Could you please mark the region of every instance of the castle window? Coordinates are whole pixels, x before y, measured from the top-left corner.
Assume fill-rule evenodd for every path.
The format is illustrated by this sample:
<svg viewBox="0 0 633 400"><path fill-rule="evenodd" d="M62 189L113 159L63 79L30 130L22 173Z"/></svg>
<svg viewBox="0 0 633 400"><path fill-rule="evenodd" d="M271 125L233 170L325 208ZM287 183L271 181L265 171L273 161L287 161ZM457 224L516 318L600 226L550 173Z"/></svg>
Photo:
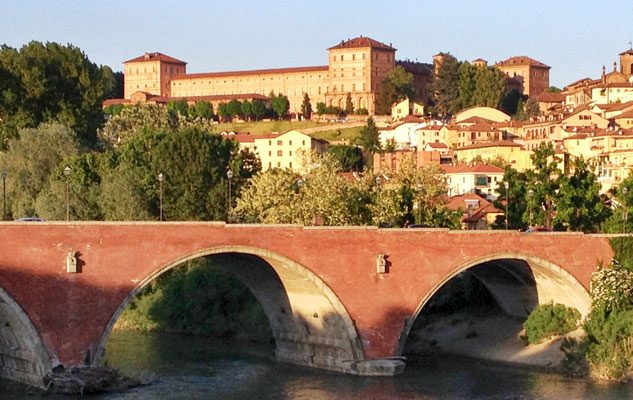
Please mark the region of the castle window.
<svg viewBox="0 0 633 400"><path fill-rule="evenodd" d="M341 53L340 61L343 61L344 59L344 55L342 54Z"/></svg>
<svg viewBox="0 0 633 400"><path fill-rule="evenodd" d="M366 54L364 53L362 53L362 60L365 60L366 56Z"/></svg>
<svg viewBox="0 0 633 400"><path fill-rule="evenodd" d="M352 54L352 60L354 61L356 59L355 54Z"/></svg>

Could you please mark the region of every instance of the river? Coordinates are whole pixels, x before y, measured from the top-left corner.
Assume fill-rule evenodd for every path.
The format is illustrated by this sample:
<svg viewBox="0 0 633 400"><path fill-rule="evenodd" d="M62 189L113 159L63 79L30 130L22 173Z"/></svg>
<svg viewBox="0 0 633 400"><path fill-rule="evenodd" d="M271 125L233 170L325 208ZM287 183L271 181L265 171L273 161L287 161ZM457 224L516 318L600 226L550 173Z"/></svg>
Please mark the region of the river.
<svg viewBox="0 0 633 400"><path fill-rule="evenodd" d="M174 334L115 331L107 346L108 364L133 377L140 377L150 384L124 392L91 396L90 399L108 400L157 399L277 399L284 400L315 399L320 400L341 399L548 399L633 399L633 385L618 384L602 385L538 371L486 363L468 359L437 357L425 361L411 362L403 374L395 377L362 377L345 375L276 363L270 345L247 344ZM46 398L53 400L76 399L76 396L42 395L22 385L0 380L0 399L7 400Z"/></svg>

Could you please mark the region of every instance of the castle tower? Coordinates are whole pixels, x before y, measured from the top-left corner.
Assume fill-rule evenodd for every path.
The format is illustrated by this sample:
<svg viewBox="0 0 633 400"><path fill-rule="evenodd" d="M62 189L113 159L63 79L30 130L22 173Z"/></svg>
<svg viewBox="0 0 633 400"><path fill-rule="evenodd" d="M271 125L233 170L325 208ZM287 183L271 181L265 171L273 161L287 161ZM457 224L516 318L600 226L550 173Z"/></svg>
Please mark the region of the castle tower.
<svg viewBox="0 0 633 400"><path fill-rule="evenodd" d="M186 74L186 63L158 52L153 53L146 53L143 55L124 62L124 99L130 99L132 95L137 92L145 92L155 96L171 97L171 89L170 83L173 77L181 76Z"/></svg>
<svg viewBox="0 0 633 400"><path fill-rule="evenodd" d="M350 92L355 109L366 108L370 114L374 114L376 94L382 81L395 66L395 48L367 37L360 36L354 39L350 39L328 49L330 82L326 95L326 103L341 108L345 108L346 94Z"/></svg>
<svg viewBox="0 0 633 400"><path fill-rule="evenodd" d="M619 54L620 58L620 72L628 77L633 76L633 48Z"/></svg>

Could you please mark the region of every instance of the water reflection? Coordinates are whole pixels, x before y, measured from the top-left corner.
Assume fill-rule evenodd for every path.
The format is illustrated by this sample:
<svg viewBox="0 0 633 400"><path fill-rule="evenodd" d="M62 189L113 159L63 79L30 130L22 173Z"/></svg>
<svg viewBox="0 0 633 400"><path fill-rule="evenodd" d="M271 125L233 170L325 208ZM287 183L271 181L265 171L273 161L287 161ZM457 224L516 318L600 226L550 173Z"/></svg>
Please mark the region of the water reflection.
<svg viewBox="0 0 633 400"><path fill-rule="evenodd" d="M568 379L561 376L498 365L485 364L473 360L435 356L430 359L411 360L404 374L396 377L362 377L345 375L275 363L270 346L238 344L210 339L168 334L146 334L131 332L113 332L107 348L109 364L132 376L140 376L151 381L150 385L133 389L125 393L90 396L94 399L181 399L185 400L208 399L258 399L319 400L342 399L358 400L373 399L620 399L633 398L633 388L629 385L596 385L583 380ZM26 397L27 387L0 380L0 397L4 400L22 399ZM32 395L28 398L65 399L77 399L72 396L46 396Z"/></svg>

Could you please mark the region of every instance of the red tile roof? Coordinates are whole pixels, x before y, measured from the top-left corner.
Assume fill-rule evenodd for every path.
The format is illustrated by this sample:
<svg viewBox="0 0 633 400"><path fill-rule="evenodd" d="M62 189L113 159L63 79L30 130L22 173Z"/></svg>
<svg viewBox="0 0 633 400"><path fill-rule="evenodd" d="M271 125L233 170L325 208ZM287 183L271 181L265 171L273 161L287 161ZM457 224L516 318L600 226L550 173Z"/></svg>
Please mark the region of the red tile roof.
<svg viewBox="0 0 633 400"><path fill-rule="evenodd" d="M628 49L630 50L627 50L619 54L620 55L633 55L633 49Z"/></svg>
<svg viewBox="0 0 633 400"><path fill-rule="evenodd" d="M555 93L543 92L537 96L537 102L554 103L561 103L565 101L566 96L560 93Z"/></svg>
<svg viewBox="0 0 633 400"><path fill-rule="evenodd" d="M633 109L624 112L613 118L615 119L615 120L628 118L633 118Z"/></svg>
<svg viewBox="0 0 633 400"><path fill-rule="evenodd" d="M485 217L489 213L499 214L504 212L495 207L491 202L476 194L472 193L466 193L466 194L450 197L446 207L454 211L461 210L465 212L465 214L462 218L462 222L475 222ZM476 201L478 202L478 207L471 209L470 216L466 213L468 210L467 201L471 202Z"/></svg>
<svg viewBox="0 0 633 400"><path fill-rule="evenodd" d="M353 48L368 47L394 51L397 50L391 46L367 37L360 36L346 41L341 41L340 44L334 46L328 49L329 50L338 49Z"/></svg>
<svg viewBox="0 0 633 400"><path fill-rule="evenodd" d="M473 116L471 117L466 119L459 122L458 124L481 124L483 123L490 124L496 121L477 116Z"/></svg>
<svg viewBox="0 0 633 400"><path fill-rule="evenodd" d="M427 144L427 145L432 148L443 149L449 148L448 147L446 144L438 142L437 143L433 142Z"/></svg>
<svg viewBox="0 0 633 400"><path fill-rule="evenodd" d="M185 62L177 59L166 55L159 52L154 52L152 53L146 53L140 56L123 62L124 64L134 62L157 61L178 64L188 64Z"/></svg>
<svg viewBox="0 0 633 400"><path fill-rule="evenodd" d="M195 73L174 77L172 81L188 79L209 78L213 78L235 76L264 75L269 74L292 73L326 72L329 70L329 66L311 66L307 67L293 67L285 68L263 69L253 70L231 71L200 73Z"/></svg>
<svg viewBox="0 0 633 400"><path fill-rule="evenodd" d="M551 67L541 62L526 56L515 56L499 62L496 64L499 66L525 65L535 66L536 67L551 68Z"/></svg>
<svg viewBox="0 0 633 400"><path fill-rule="evenodd" d="M512 141L506 140L501 140L499 141L493 141L478 143L461 147L455 149L455 151L464 150L483 148L494 147L522 147L521 145Z"/></svg>
<svg viewBox="0 0 633 400"><path fill-rule="evenodd" d="M490 164L482 163L477 163L473 165L465 164L441 164L440 167L445 174L468 173L495 173L504 174L504 169Z"/></svg>

